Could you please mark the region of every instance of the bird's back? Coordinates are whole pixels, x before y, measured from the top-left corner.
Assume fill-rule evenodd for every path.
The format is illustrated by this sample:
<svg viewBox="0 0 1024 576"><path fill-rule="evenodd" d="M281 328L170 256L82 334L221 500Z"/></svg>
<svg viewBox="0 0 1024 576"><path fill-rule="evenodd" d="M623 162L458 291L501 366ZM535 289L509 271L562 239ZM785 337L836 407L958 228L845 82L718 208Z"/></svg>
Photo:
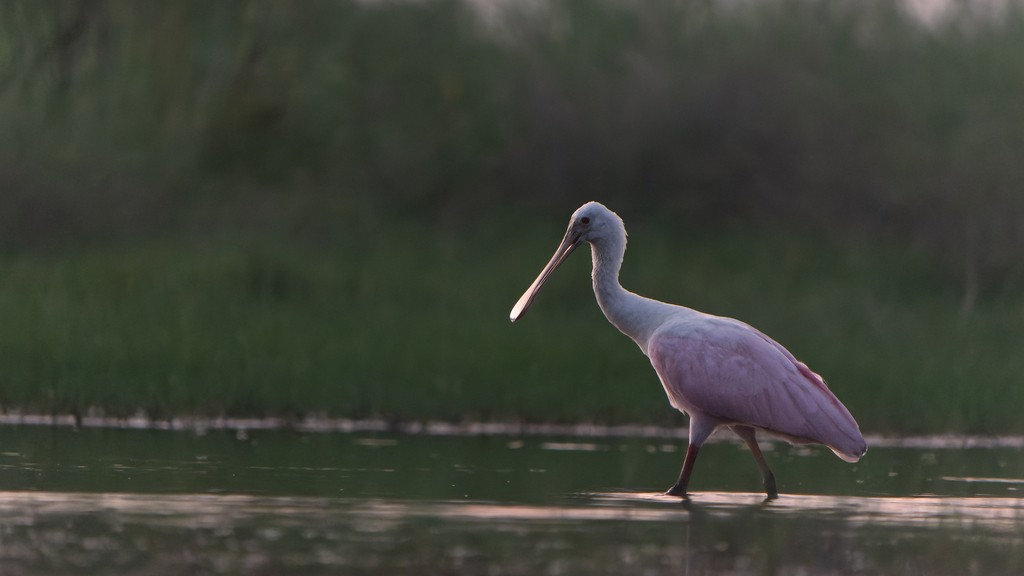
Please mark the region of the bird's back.
<svg viewBox="0 0 1024 576"><path fill-rule="evenodd" d="M752 327L736 320L697 313L688 313L666 323L653 334L647 346L647 352L674 407L692 414L719 419L724 423L736 422L754 426L796 443L816 442L830 446L843 460L856 461L866 450L866 445L854 419L821 378L792 356L785 348Z"/></svg>

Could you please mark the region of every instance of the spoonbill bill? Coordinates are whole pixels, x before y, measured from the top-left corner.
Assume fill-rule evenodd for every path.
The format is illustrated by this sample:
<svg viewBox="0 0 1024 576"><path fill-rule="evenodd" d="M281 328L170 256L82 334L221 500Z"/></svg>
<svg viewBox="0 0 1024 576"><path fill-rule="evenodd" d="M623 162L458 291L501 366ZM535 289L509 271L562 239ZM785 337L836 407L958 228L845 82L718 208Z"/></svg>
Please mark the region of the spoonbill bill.
<svg viewBox="0 0 1024 576"><path fill-rule="evenodd" d="M621 288L618 277L626 246L626 232L621 218L598 202L589 202L574 212L564 237L553 257L511 310L510 319L514 322L528 310L543 285L568 256L585 241L591 245L593 267L592 282L598 304L609 321L636 343L653 364L672 406L689 415L689 443L678 482L665 494L685 497L698 449L719 426L727 426L747 444L761 470L765 490L769 499L778 497L776 481L755 439L757 429L795 444L822 443L847 462L856 462L868 449L853 417L827 386L823 379L771 338L743 322L645 298Z"/></svg>

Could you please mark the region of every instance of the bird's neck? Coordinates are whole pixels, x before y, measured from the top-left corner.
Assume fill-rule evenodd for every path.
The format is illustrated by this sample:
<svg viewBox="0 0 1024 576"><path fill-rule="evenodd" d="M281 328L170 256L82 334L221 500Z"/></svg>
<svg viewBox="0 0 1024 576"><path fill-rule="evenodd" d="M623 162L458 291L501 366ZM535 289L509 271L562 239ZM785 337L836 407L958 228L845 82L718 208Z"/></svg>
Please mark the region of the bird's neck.
<svg viewBox="0 0 1024 576"><path fill-rule="evenodd" d="M655 327L650 320L655 309L668 306L660 302L642 297L626 290L619 284L619 274L625 250L626 241L624 231L621 237L604 238L591 243L593 266L593 285L598 304L609 321L625 334L633 339L646 354L648 341Z"/></svg>

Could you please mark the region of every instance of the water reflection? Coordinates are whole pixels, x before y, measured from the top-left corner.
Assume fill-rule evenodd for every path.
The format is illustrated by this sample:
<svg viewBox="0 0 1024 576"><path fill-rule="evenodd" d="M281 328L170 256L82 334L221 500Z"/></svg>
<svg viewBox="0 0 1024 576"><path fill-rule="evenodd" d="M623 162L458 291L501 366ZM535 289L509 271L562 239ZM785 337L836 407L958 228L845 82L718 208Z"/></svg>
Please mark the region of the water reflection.
<svg viewBox="0 0 1024 576"><path fill-rule="evenodd" d="M1020 448L873 447L869 457L850 467L818 448L777 446L766 454L780 477L781 498L764 504L758 472L745 447L726 443L707 447L689 506L660 494L676 476L685 442L661 437L630 438L406 435L389 433L317 434L249 429L243 437L234 429L196 434L171 430L0 428L0 574L99 573L178 574L264 573L445 574L680 574L1024 574L1024 500L1015 499L1024 471Z"/></svg>
<svg viewBox="0 0 1024 576"><path fill-rule="evenodd" d="M653 493L601 493L576 495L571 505L538 506L484 502L431 502L295 497L262 497L242 495L165 495L47 492L0 492L0 525L30 523L39 517L93 514L117 514L148 522L194 526L227 527L267 513L280 518L305 521L336 514L401 520L418 517L474 521L507 520L569 522L607 521L670 522L686 521L694 511L723 515L757 510L765 515L834 517L853 525L934 526L953 521L969 523L972 527L998 531L1024 529L1024 501L1012 498L946 498L937 496L894 498L782 495L777 499L766 502L762 493L703 492L691 494L691 505L684 507L679 498Z"/></svg>
<svg viewBox="0 0 1024 576"><path fill-rule="evenodd" d="M957 482L980 483L1012 484L1024 484L1024 479L1012 478L991 478L969 477L959 477L945 476L940 479L947 481Z"/></svg>
<svg viewBox="0 0 1024 576"><path fill-rule="evenodd" d="M961 523L969 527L997 531L1018 531L1024 528L1024 500L1016 498L922 496L912 497L862 497L783 494L768 502L762 493L702 492L690 495L690 507L699 506L711 511L728 511L757 506L766 513L795 515L803 517L818 516L833 516L850 525L880 525L914 527L948 526L952 523ZM614 505L636 503L669 503L680 499L657 493L602 493L593 495L595 501Z"/></svg>
<svg viewBox="0 0 1024 576"><path fill-rule="evenodd" d="M313 574L350 570L362 574L420 573L473 574L761 574L838 573L1012 574L1021 567L1022 503L1012 498L894 498L785 495L765 505L757 493L700 492L693 495L690 509L660 494L619 492L573 495L563 506L547 506L485 502L422 501L228 495L91 494L56 492L0 492L0 561L7 571L31 573L274 573L292 571Z"/></svg>

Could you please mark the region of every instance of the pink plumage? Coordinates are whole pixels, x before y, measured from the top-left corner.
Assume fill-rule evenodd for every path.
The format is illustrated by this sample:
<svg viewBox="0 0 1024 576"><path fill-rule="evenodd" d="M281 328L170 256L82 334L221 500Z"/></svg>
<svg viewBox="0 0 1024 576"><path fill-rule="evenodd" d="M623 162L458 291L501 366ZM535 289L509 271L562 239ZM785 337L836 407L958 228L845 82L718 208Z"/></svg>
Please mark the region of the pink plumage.
<svg viewBox="0 0 1024 576"><path fill-rule="evenodd" d="M827 387L822 379L771 339L749 326L734 320L700 314L691 320L683 320L661 327L650 340L648 354L673 406L687 413L705 427L733 423L746 424L796 443L818 443L826 445L846 461L855 462L865 453L866 445L852 416Z"/></svg>

